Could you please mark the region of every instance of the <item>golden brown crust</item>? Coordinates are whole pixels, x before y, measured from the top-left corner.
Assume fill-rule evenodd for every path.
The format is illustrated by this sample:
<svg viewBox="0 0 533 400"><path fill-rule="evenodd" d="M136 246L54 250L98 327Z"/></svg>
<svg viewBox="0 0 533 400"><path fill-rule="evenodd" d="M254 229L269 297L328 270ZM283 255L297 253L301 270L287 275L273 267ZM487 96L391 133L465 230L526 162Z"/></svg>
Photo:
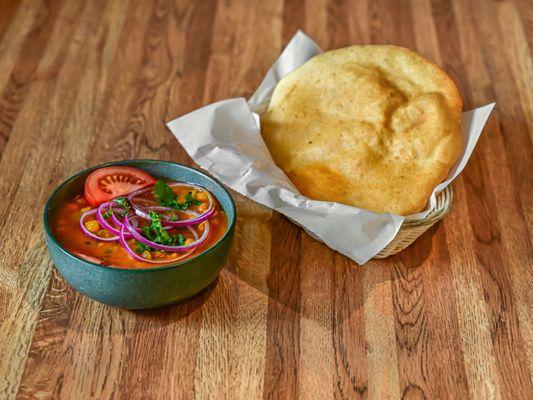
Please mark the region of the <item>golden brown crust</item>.
<svg viewBox="0 0 533 400"><path fill-rule="evenodd" d="M412 51L398 46L379 45L349 47L324 53L312 59L280 81L274 92L267 112L262 119L262 135L275 161L287 174L302 194L317 200L335 201L374 211L408 215L423 209L433 188L445 178L458 156L461 148L460 120L462 103L456 83L439 68Z"/></svg>

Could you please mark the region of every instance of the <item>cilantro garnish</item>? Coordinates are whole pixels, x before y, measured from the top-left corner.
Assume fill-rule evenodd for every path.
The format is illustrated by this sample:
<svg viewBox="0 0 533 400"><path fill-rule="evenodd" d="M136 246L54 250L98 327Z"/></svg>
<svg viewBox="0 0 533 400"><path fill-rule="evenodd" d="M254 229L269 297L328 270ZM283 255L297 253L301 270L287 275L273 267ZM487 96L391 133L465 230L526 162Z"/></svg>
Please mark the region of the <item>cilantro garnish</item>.
<svg viewBox="0 0 533 400"><path fill-rule="evenodd" d="M176 241L175 245L182 246L184 245L185 241L184 237L180 234L179 234L177 235L176 236Z"/></svg>
<svg viewBox="0 0 533 400"><path fill-rule="evenodd" d="M151 220L151 224L141 227L143 233L146 238L156 243L166 245L174 246L178 245L180 246L184 244L184 239L181 234L173 235L168 233L163 227L161 221L161 216L154 211L150 211L149 214Z"/></svg>
<svg viewBox="0 0 533 400"><path fill-rule="evenodd" d="M131 205L126 197L117 197L115 200L115 202L119 207L123 209L124 210L120 212L121 217L122 216L126 215L131 208ZM111 212L111 210L108 211Z"/></svg>
<svg viewBox="0 0 533 400"><path fill-rule="evenodd" d="M188 192L185 196L185 201L188 202L193 205L198 206L202 204L202 202L198 200L193 197L192 192Z"/></svg>
<svg viewBox="0 0 533 400"><path fill-rule="evenodd" d="M187 193L183 202L179 202L178 195L175 194L165 181L158 180L154 186L154 193L155 197L159 204L164 206L169 207L180 210L184 210L188 209L192 205L200 205L201 202L193 198L192 192Z"/></svg>
<svg viewBox="0 0 533 400"><path fill-rule="evenodd" d="M112 213L112 211L110 207L107 211L102 214L103 218L105 219L109 219L111 217Z"/></svg>
<svg viewBox="0 0 533 400"><path fill-rule="evenodd" d="M136 253L141 254L145 251L150 251L151 249L149 246L143 243L139 242L138 241L135 250Z"/></svg>

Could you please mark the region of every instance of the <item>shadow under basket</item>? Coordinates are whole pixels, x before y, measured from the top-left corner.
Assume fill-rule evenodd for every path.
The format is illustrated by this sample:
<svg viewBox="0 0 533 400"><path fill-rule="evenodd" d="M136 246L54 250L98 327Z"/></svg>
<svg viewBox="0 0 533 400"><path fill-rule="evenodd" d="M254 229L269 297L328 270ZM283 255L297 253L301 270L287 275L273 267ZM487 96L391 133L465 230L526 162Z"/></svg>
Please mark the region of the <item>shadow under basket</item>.
<svg viewBox="0 0 533 400"><path fill-rule="evenodd" d="M434 209L433 208L426 218L419 220L404 220L404 221L394 239L379 253L373 258L380 259L388 257L397 253L408 247L410 245L433 225L442 219L450 210L453 197L453 193L450 184L443 191L439 193L436 199L437 203Z"/></svg>

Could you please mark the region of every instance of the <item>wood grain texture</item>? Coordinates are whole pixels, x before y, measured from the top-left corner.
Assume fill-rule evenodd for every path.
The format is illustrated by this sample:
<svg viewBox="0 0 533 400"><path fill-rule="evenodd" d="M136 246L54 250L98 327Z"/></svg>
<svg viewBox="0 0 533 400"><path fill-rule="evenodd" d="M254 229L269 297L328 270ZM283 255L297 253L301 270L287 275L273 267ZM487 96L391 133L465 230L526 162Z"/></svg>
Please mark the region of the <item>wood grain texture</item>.
<svg viewBox="0 0 533 400"><path fill-rule="evenodd" d="M197 1L165 0L61 1L0 0L0 196L4 203L0 215L0 398L57 399L257 399L349 399L360 398L383 399L533 399L533 246L532 130L533 126L533 4L526 0L350 0ZM282 216L235 194L239 217L233 254L218 280L202 294L183 304L154 311L134 312L110 308L87 299L71 289L54 269L45 248L40 219L44 201L56 185L73 173L92 164L126 158L159 158L194 165L164 125L166 121L215 100L250 95L285 44L299 27L325 48L367 43L394 43L412 48L445 68L458 83L467 109L496 100L497 106L468 166L455 185L453 211L403 253L361 267L312 239Z"/></svg>

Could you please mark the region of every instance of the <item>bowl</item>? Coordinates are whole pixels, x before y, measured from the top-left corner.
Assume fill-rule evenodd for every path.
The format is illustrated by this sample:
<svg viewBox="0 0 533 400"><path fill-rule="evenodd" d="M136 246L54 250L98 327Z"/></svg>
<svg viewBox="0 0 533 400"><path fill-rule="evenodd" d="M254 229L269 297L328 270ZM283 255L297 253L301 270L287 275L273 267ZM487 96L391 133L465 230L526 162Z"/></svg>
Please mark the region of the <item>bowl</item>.
<svg viewBox="0 0 533 400"><path fill-rule="evenodd" d="M216 278L225 264L229 256L234 236L236 214L234 202L226 189L218 182L204 173L192 168L172 162L155 160L127 160L99 165L82 171L63 182L51 195L47 201L43 212L45 238L53 263L63 278L77 291L99 302L126 309L146 309L160 307L183 301L195 295L211 284ZM222 238L211 247L187 260L173 264L156 267L127 269L96 264L77 257L64 248L54 236L50 224L62 202L83 191L85 179L93 170L103 167L121 165L136 167L146 171L154 177L194 183L206 188L218 199L228 218L228 228Z"/></svg>

